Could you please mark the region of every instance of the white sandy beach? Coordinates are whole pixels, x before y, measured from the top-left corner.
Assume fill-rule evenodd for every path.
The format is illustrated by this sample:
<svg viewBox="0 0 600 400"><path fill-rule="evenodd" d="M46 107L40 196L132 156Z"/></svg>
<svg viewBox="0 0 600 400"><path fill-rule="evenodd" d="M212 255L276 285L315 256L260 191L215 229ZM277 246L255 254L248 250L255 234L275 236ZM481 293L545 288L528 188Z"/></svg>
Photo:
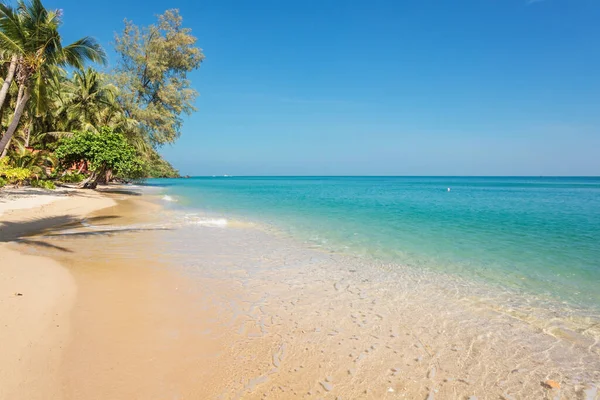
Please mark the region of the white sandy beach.
<svg viewBox="0 0 600 400"><path fill-rule="evenodd" d="M31 188L0 190L0 313L2 321L0 325L1 360L0 365L0 399L42 399L61 398L60 390L59 368L62 352L70 337L70 314L76 295L75 281L69 272L54 260L41 256L23 254L8 242L71 220L77 219L93 211L113 205L115 201L92 192L75 195L76 191L69 189L50 192Z"/></svg>
<svg viewBox="0 0 600 400"><path fill-rule="evenodd" d="M0 399L227 399L352 398L381 399L409 398L446 399L577 398L597 400L597 346L588 334L572 331L549 320L536 320L498 306L493 298L477 298L403 270L387 270L393 279L377 278L385 265L365 266L364 261L305 247L290 238L278 236L250 225L208 226L183 217L141 197L81 191L35 194L25 200L38 207L25 208L19 203L28 190L6 194L0 223L0 344Z"/></svg>

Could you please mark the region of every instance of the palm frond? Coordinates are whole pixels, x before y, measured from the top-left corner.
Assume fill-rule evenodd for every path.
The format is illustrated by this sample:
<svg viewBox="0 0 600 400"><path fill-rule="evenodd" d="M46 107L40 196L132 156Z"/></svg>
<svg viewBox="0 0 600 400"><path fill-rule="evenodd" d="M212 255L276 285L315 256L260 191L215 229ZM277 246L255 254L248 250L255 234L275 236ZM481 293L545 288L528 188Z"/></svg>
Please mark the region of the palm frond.
<svg viewBox="0 0 600 400"><path fill-rule="evenodd" d="M63 48L64 56L64 62L69 65L80 69L83 68L84 63L88 60L105 65L107 60L106 54L102 47L96 42L96 40L90 37L84 37L69 45Z"/></svg>
<svg viewBox="0 0 600 400"><path fill-rule="evenodd" d="M10 6L0 3L0 48L13 54L23 54L24 50L24 45L26 42L26 36L22 28L22 24L17 11Z"/></svg>

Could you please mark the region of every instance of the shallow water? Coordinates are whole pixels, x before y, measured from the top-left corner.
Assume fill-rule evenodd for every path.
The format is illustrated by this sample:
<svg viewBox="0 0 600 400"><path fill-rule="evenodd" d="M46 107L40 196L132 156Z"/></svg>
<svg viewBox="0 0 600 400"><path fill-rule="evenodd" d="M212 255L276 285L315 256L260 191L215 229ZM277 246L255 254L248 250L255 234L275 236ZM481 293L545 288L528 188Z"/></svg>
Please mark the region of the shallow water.
<svg viewBox="0 0 600 400"><path fill-rule="evenodd" d="M327 249L376 260L457 275L502 288L530 293L577 306L600 309L600 178L510 178L318 177L274 178L196 178L180 180L153 180L150 185L163 185L168 200L177 200L176 206L200 209L221 221L232 218L269 224L300 239Z"/></svg>
<svg viewBox="0 0 600 400"><path fill-rule="evenodd" d="M576 398L594 398L600 377L600 179L585 178L238 178L180 180L162 189L178 203L169 207L177 217L170 221L179 226L170 255L190 273L237 281L258 298L248 302L255 311L249 322L258 338L268 333L262 320L276 315L289 323L280 335L295 360L311 360L320 367L307 373L297 366L263 384L273 390L282 381L299 396L303 392L298 382L311 388L309 397L329 392L330 382L318 374L327 365L342 383L341 396L368 398L430 396L453 398L476 395L480 398ZM563 388L557 393L542 386L548 378L561 382Z"/></svg>
<svg viewBox="0 0 600 400"><path fill-rule="evenodd" d="M396 258L358 252L319 241L308 240L303 229L284 229L281 222L273 224L257 215L192 208L189 199L168 188L168 199L156 198L165 208L152 211L151 221L109 219L102 224L83 223L81 227L67 227L62 234L44 238L57 246L76 247L85 255L86 242L103 248L103 263L126 259L142 268L149 264L171 269L188 278L187 286L196 299L183 312L192 325L190 336L218 338L223 347L215 348L209 359L190 348L182 372L192 376L211 370L210 388L199 382L193 396L170 381L160 398L277 398L402 398L453 399L475 397L479 399L596 398L600 381L600 319L595 308L540 292L470 273L471 268L447 269L425 263L403 263ZM200 317L207 306L218 316L208 322ZM560 389L549 389L542 384L550 379L560 383ZM201 329L194 326L194 315L203 320ZM164 326L170 331L181 331L181 326ZM99 235L74 235L82 230Z"/></svg>
<svg viewBox="0 0 600 400"><path fill-rule="evenodd" d="M157 251L164 263L173 265L193 280L211 283L202 285L204 293L223 308L221 326L237 335L226 352L228 359L241 360L241 364L231 369L231 380L221 390L221 398L432 398L451 399L475 396L480 399L515 398L585 398L586 391L594 390L600 380L600 332L597 315L576 314L559 303L551 304L534 297L521 296L483 286L463 277L356 257L309 247L292 237L246 224L232 223L222 226L193 223L210 220L211 216L195 213L194 218L175 210L169 214L169 223L178 226L176 230L161 232L163 247ZM561 383L561 390L550 390L542 385L548 378ZM224 281L236 288L236 297L222 287Z"/></svg>

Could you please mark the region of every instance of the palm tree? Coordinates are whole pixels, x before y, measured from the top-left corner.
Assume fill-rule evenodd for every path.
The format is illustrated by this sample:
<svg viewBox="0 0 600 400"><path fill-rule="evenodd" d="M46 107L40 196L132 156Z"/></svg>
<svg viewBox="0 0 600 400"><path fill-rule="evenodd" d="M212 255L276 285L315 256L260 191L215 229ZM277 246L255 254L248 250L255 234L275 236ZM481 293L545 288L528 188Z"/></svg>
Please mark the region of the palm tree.
<svg viewBox="0 0 600 400"><path fill-rule="evenodd" d="M17 128L26 106L33 93L35 97L36 110L34 114L38 115L44 111L47 103L46 86L54 66L70 66L81 69L86 61L91 61L105 63L106 57L104 52L100 46L94 39L87 37L82 38L71 44L63 47L58 29L61 23L59 11L48 10L42 5L41 0L33 0L27 2L20 0L16 9L4 5L0 5L0 48L4 49L3 53L16 58L16 72L14 77L19 88L16 107L11 121L0 142L0 153L4 150ZM2 94L2 88L0 92L0 101Z"/></svg>
<svg viewBox="0 0 600 400"><path fill-rule="evenodd" d="M64 116L67 123L67 130L72 131L87 131L97 133L100 126L112 126L119 123L122 116L121 110L117 100L118 91L115 85L107 83L102 73L89 68L85 70L76 70L73 74L73 78L63 83L64 93L60 98L60 105L57 110L59 115Z"/></svg>
<svg viewBox="0 0 600 400"><path fill-rule="evenodd" d="M0 111L4 105L10 86L14 78L15 72L16 72L17 62L18 59L16 55L11 55L8 53L3 56L10 55L10 61L7 70L6 77L0 90ZM2 4L0 8L7 7Z"/></svg>

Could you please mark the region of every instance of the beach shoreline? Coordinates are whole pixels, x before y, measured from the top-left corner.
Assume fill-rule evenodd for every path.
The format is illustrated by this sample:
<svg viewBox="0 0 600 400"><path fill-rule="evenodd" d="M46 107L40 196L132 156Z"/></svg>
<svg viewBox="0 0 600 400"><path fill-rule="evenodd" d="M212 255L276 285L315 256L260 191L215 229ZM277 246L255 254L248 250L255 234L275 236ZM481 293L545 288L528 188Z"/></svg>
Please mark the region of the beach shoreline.
<svg viewBox="0 0 600 400"><path fill-rule="evenodd" d="M29 221L25 227L10 225L17 243L1 244L2 256L20 257L55 277L47 280L36 268L20 279L32 285L42 282L56 289L37 303L39 318L10 305L28 298L30 289L0 286L7 300L0 303L15 323L9 332L4 326L4 336L17 344L17 331L27 329L30 337L0 362L0 371L14 382L0 397L21 399L236 398L421 398L551 398L570 395L592 400L597 392L597 347L588 336L574 335L548 318L537 325L508 309L493 308L493 298L475 299L406 269L390 268L321 249L310 249L292 238L233 221L217 224L200 210L181 209L160 197L118 188L101 193L83 191L31 210L9 211L0 218L6 224ZM41 228L39 220L62 213L73 218L49 221L61 226ZM546 381L556 382L560 388L547 387ZM76 207L74 202L84 201L86 209Z"/></svg>
<svg viewBox="0 0 600 400"><path fill-rule="evenodd" d="M139 191L128 186L112 185L96 191L68 189L57 193L27 189L2 194L13 198L3 204L3 213L0 217L0 260L0 314L4 323L0 327L0 399L91 399L168 398L174 392L191 390L205 397L215 372L208 368L201 372L183 363L190 350L209 359L214 358L215 348L224 348L224 338L196 334L192 332L210 330L210 321L217 317L207 303L203 310L191 310L188 305L194 301L188 281L148 259L141 261L154 245L153 229L135 227L156 221L155 215L161 208L150 195L142 198ZM167 376L177 372L176 387L162 382ZM195 388L200 375L205 377L205 387ZM110 245L114 247L125 246L111 254ZM18 202L26 198L29 209ZM192 316L198 318L198 323L189 322Z"/></svg>

